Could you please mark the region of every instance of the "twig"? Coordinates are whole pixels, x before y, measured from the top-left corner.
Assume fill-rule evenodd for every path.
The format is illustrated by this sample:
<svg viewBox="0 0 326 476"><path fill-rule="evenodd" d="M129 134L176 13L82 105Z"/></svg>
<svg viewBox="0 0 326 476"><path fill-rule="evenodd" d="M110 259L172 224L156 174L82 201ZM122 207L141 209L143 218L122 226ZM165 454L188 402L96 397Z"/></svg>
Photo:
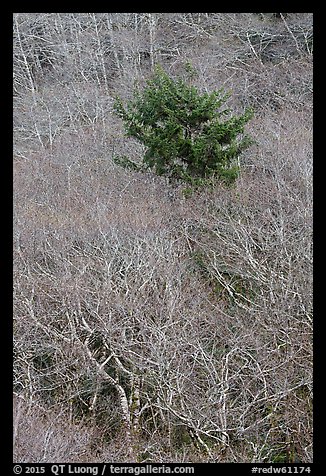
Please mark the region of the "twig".
<svg viewBox="0 0 326 476"><path fill-rule="evenodd" d="M283 21L288 32L289 32L293 39L295 43L297 51L302 55L302 51L294 34L290 28L288 24L285 19L284 15L281 12L280 15Z"/></svg>

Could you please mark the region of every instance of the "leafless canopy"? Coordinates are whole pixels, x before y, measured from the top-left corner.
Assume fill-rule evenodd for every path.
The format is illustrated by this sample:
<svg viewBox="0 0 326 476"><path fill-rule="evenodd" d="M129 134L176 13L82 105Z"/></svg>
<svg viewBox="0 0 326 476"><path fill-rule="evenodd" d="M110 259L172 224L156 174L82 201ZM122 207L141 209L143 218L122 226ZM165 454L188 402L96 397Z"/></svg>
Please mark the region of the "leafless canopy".
<svg viewBox="0 0 326 476"><path fill-rule="evenodd" d="M84 462L109 460L119 462L312 462L312 67L313 41L312 14L218 13L39 13L14 14L13 32L14 46L14 450L16 462ZM174 77L182 75L189 60L197 71L194 81L201 91L212 91L222 86L232 91L228 106L238 112L251 105L256 112L247 130L256 140L241 162L241 176L231 189L221 184L185 197L182 186L152 175L120 169L111 159L117 152L138 160L144 152L139 144L124 137L121 123L111 111L115 95L130 99L134 88L141 88L158 62Z"/></svg>

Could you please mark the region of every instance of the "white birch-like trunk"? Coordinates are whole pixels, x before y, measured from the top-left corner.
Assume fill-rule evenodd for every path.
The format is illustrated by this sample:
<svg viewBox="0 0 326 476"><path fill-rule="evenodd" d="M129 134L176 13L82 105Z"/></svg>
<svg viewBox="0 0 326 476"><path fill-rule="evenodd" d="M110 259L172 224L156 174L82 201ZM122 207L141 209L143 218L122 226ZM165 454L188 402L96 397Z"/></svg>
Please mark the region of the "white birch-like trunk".
<svg viewBox="0 0 326 476"><path fill-rule="evenodd" d="M150 13L148 15L149 30L150 50L150 58L152 71L154 69L155 61L155 46L156 26L156 20L154 15Z"/></svg>

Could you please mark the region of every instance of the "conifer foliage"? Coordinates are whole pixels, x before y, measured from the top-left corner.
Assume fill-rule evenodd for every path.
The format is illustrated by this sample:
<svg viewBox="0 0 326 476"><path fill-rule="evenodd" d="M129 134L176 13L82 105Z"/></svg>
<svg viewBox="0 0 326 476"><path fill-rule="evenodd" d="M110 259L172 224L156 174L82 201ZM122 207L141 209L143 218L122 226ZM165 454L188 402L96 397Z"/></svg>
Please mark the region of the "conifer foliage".
<svg viewBox="0 0 326 476"><path fill-rule="evenodd" d="M241 152L251 144L251 138L244 133L244 126L252 116L252 111L248 109L240 116L232 115L229 109L222 108L230 95L221 89L210 93L200 94L195 86L186 84L184 80L180 79L174 80L158 65L152 79L148 80L146 86L143 91L135 93L134 99L124 106L120 98L115 101L115 111L123 120L127 135L137 139L147 148L140 167L127 158L116 158L116 162L126 167L154 170L158 174L199 183L204 179L214 176L232 182L238 175L237 159Z"/></svg>

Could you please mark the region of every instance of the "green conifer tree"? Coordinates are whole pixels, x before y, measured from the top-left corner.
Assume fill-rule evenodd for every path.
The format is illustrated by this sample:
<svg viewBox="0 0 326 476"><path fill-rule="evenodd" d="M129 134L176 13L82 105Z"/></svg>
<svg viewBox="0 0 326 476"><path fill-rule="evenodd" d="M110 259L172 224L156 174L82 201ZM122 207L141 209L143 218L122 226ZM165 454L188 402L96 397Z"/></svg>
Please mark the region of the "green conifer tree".
<svg viewBox="0 0 326 476"><path fill-rule="evenodd" d="M240 116L232 115L228 109L222 107L230 96L221 89L211 93L200 94L195 86L186 84L182 79L174 80L167 75L162 68L158 66L152 79L148 81L143 91L136 93L133 100L129 101L125 108L120 98L116 100L114 107L117 114L123 120L127 135L137 139L147 148L140 168L148 168L153 170L160 175L165 175L198 183L212 176L216 176L229 182L234 180L238 175L238 168L236 160L242 151L252 143L248 135L244 134L244 126L252 116L252 111L248 109ZM115 160L122 165L133 168L139 168L135 163L125 157Z"/></svg>

